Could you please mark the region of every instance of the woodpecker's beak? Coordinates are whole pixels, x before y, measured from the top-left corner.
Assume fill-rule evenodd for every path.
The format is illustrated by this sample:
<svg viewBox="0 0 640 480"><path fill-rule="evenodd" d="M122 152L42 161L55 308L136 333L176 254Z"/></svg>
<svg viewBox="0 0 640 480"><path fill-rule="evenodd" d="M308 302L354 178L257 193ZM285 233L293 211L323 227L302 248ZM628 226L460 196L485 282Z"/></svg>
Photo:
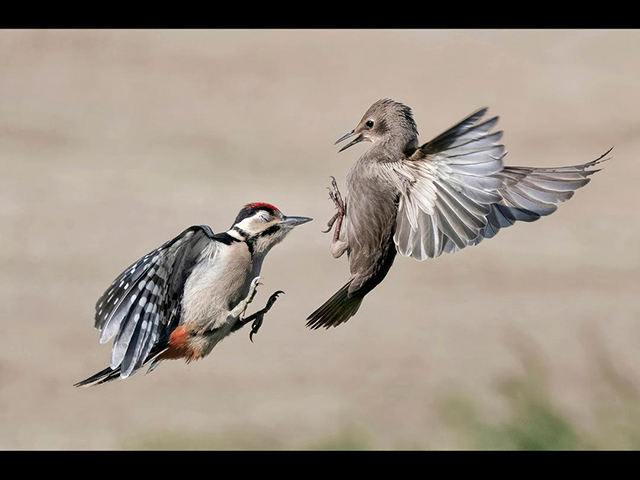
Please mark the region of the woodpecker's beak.
<svg viewBox="0 0 640 480"><path fill-rule="evenodd" d="M312 221L312 218L296 216L285 216L281 222L280 223L281 225L286 226L292 228L299 225Z"/></svg>
<svg viewBox="0 0 640 480"><path fill-rule="evenodd" d="M342 147L339 151L340 152L341 152L354 145L360 142L364 139L362 134L360 134L353 140L349 143ZM352 131L346 134L336 141L335 144L337 144L341 142L350 138L355 135L355 130L352 130Z"/></svg>

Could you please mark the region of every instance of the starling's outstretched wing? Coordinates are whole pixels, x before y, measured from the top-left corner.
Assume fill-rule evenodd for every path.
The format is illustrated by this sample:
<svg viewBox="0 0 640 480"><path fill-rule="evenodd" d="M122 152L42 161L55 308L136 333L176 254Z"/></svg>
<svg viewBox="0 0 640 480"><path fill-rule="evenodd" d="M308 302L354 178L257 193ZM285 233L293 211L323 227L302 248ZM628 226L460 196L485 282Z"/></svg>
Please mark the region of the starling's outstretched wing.
<svg viewBox="0 0 640 480"><path fill-rule="evenodd" d="M120 274L96 304L95 327L100 331L100 343L107 343L115 334L110 367L82 382L78 386L94 383L98 380L107 381L116 377L118 372L122 378L128 377L144 364L155 345L159 353L163 343L167 342L172 331L177 327L181 317L180 313L183 287L187 276L197 261L204 247L216 238L208 226L192 226L176 237L141 258Z"/></svg>
<svg viewBox="0 0 640 480"><path fill-rule="evenodd" d="M484 239L494 237L499 230L520 221L530 222L556 211L558 202L569 200L576 189L586 185L590 180L588 176L598 171L591 168L604 161L610 150L598 159L581 165L553 168L503 167L504 145L498 144L503 132L489 133L498 121L498 116L478 124L486 112L486 108L480 110L418 149L410 156L399 162L389 164L385 170L388 177L400 190L399 209L394 240L400 254L422 260L439 256L442 252L454 253L470 245L476 245Z"/></svg>

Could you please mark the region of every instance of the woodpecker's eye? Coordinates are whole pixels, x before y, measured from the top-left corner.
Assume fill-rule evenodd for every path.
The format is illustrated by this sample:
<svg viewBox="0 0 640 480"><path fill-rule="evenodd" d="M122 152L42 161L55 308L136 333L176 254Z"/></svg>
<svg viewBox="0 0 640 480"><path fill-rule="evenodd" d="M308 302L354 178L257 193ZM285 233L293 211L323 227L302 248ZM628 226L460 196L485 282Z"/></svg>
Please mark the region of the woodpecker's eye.
<svg viewBox="0 0 640 480"><path fill-rule="evenodd" d="M261 215L260 213L260 218L264 221L266 222L269 221L269 217L267 213L262 213Z"/></svg>
<svg viewBox="0 0 640 480"><path fill-rule="evenodd" d="M365 125L369 128L372 128L374 124L373 120L368 120Z"/></svg>

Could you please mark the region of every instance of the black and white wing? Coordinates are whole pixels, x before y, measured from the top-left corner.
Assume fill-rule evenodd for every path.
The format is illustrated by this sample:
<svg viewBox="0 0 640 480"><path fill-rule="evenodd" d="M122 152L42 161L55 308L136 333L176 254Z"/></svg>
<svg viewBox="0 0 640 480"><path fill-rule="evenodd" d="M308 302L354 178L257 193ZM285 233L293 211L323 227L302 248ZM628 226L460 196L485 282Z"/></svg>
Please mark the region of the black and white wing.
<svg viewBox="0 0 640 480"><path fill-rule="evenodd" d="M503 131L490 132L498 121L498 116L479 123L487 111L485 107L416 150L411 156L389 167L390 178L400 189L399 209L394 240L399 253L420 260L438 257L442 252L454 253L470 245L476 245L484 239L494 237L499 230L520 221L530 222L554 212L558 204L572 197L575 190L590 182L588 176L600 170L591 168L604 161L610 150L598 159L581 165L554 168L504 167L505 147L499 143Z"/></svg>
<svg viewBox="0 0 640 480"><path fill-rule="evenodd" d="M187 277L205 247L211 242L214 235L209 226L192 226L173 239L139 259L118 276L108 289L96 303L95 327L100 331L100 343L105 343L116 336L113 346L110 366L112 370L120 369L122 378L126 378L141 367L153 347L159 344L166 343L172 331L178 326L181 316L181 304L183 287Z"/></svg>

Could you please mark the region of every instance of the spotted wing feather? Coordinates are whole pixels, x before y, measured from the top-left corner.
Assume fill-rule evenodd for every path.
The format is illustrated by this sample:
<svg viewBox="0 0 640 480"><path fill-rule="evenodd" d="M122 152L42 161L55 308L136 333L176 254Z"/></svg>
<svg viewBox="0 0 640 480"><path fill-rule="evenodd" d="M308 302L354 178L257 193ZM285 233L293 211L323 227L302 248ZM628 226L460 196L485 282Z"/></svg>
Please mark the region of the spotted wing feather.
<svg viewBox="0 0 640 480"><path fill-rule="evenodd" d="M115 336L112 352L110 368L113 370L120 369L122 378L126 378L142 366L153 347L167 341L170 333L179 325L182 291L186 278L206 245L212 241L213 233L208 226L192 226L179 235L141 258L120 274L96 304L95 326L100 331L100 343L105 343Z"/></svg>

